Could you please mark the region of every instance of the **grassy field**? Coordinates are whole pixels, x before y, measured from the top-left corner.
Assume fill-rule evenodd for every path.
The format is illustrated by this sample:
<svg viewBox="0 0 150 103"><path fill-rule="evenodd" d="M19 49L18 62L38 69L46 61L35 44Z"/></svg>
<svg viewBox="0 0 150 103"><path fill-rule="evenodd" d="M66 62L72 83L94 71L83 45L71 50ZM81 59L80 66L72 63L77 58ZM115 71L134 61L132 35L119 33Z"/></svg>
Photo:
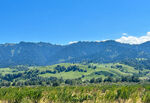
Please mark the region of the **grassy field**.
<svg viewBox="0 0 150 103"><path fill-rule="evenodd" d="M150 85L148 84L102 84L100 85L79 86L70 86L50 87L14 87L4 88L0 88L0 103L150 103Z"/></svg>
<svg viewBox="0 0 150 103"><path fill-rule="evenodd" d="M22 69L22 70L14 68L0 68L0 73L3 77L4 76L8 74L15 74L29 72L29 71L33 72L37 70L38 70L37 76L42 77L48 78L51 77L63 78L64 80L67 79L71 79L82 78L83 82L85 80L89 80L93 78L97 78L102 77L104 79L109 76L111 76L113 78L119 78L123 76L128 76L137 75L142 80L150 78L150 70L146 69L138 70L133 67L126 65L117 63L101 64L96 64L92 63L88 64L78 64L64 63L60 63L62 64L50 65L52 66L47 66L33 67L35 66L30 67L29 66L27 70ZM56 69L56 67L59 65L60 67L64 67L66 68L74 66L84 71L73 70L67 71L69 72L64 71L58 72ZM45 72L49 70L52 71L56 71L56 73ZM24 78L20 78L22 81L23 79ZM18 78L15 79L19 80L20 79Z"/></svg>
<svg viewBox="0 0 150 103"><path fill-rule="evenodd" d="M102 77L103 79L107 77L108 77L108 73L112 74L112 77L117 78L123 76L127 76L135 74L137 74L138 76L139 70L133 69L135 68L127 65L116 63L112 64L114 63L106 64L93 64L93 63L86 65L78 64L62 63L63 64L52 65L54 66L40 67L36 67L33 69L37 68L35 69L42 71L51 69L52 70L58 65L60 65L66 67L66 68L72 65L75 65L82 69L88 71L86 72L80 72L76 71L66 72L62 72L54 74L48 73L40 75L42 77L52 77L50 76L60 78L62 77L64 79L73 79L82 77L84 75L83 81L84 80L88 79L89 80L93 78L95 78ZM145 79L149 77L149 74L145 74L147 75L143 75L139 78L144 79ZM143 74L147 72L150 72L150 70L147 70L145 69L141 71L142 74L143 72ZM99 72L102 71L101 74L102 75L96 75L95 72ZM119 68L117 67L118 65L123 67ZM96 66L96 67L94 70L93 67ZM90 64L90 68L88 67Z"/></svg>

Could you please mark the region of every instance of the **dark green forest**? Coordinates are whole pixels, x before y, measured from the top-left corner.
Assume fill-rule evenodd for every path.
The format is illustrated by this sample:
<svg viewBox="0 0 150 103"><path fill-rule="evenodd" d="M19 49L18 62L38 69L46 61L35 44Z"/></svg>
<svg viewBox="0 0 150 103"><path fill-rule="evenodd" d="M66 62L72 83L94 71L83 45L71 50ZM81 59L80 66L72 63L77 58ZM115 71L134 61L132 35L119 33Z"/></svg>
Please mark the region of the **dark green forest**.
<svg viewBox="0 0 150 103"><path fill-rule="evenodd" d="M99 63L114 63L119 62L127 64L133 66L138 66L136 67L140 69L143 68L149 68L150 66L149 62L150 60L150 42L146 42L142 44L136 45L125 44L117 42L112 40L107 40L109 41L101 42L79 42L67 45L55 45L50 43L38 42L40 43L28 42L22 42L14 44L7 43L5 44L0 44L0 67L6 67L19 65L38 66L44 66L61 63L80 63L84 62ZM132 63L128 62L131 61Z"/></svg>

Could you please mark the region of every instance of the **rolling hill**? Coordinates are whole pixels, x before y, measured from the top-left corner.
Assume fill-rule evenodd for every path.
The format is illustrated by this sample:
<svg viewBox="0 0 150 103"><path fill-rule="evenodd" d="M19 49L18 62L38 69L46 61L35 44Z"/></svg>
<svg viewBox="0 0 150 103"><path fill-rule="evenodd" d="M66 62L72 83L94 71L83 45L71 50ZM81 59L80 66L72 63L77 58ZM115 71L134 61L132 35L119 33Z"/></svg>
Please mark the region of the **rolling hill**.
<svg viewBox="0 0 150 103"><path fill-rule="evenodd" d="M79 79L79 78L83 81L87 80L91 80L93 78L102 78L103 80L106 78L110 77L114 79L120 79L123 77L127 77L134 76L139 77L140 80L148 80L150 77L150 70L146 69L140 70L135 69L134 67L118 63L110 63L100 64L96 63L82 64L62 63L58 64L57 64L49 66L32 66L30 67L21 65L19 66L14 66L7 68L0 68L0 80L4 81L13 82L20 82L18 81L24 82L29 80L32 81L37 80L35 81L42 79L47 79L54 78L66 80L69 79ZM43 81L45 80L41 80Z"/></svg>

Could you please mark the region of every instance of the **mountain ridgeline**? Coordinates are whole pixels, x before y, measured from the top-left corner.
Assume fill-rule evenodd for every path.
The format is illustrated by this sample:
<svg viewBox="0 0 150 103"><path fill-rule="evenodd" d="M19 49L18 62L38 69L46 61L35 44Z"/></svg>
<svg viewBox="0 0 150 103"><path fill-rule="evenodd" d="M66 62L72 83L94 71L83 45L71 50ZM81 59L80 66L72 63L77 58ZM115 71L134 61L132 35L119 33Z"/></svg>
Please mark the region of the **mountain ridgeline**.
<svg viewBox="0 0 150 103"><path fill-rule="evenodd" d="M102 63L106 63L119 62L131 65L132 66L136 66L134 65L138 64L138 67L145 66L145 68L148 68L150 64L149 65L150 55L150 42L146 42L142 44L136 45L125 44L117 42L112 40L107 40L109 41L101 42L79 42L68 45L55 45L48 43L41 42L37 43L27 42L21 42L17 44L1 44L0 47L0 67L5 67L17 65L25 65L34 66L34 65L38 66L45 65L49 65L59 63L63 63L67 62L74 63L89 62Z"/></svg>

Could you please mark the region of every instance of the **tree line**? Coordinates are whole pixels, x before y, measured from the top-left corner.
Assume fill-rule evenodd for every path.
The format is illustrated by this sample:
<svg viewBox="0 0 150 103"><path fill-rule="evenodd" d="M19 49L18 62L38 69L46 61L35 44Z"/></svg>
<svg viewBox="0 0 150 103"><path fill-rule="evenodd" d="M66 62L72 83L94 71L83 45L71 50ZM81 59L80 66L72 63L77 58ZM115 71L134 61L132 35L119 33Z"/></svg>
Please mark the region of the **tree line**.
<svg viewBox="0 0 150 103"><path fill-rule="evenodd" d="M112 83L123 82L136 82L134 83L140 82L140 79L138 77L132 76L127 76L119 78L113 78L110 76L106 77L108 78L102 79L101 77L97 78L91 78L93 79L83 81L82 78L81 76L81 78L73 79L68 79L64 80L63 78L49 77L50 78L39 77L35 77L28 79L30 80L20 81L16 81L18 80L12 81L8 81L2 80L0 83L1 88L3 86L9 87L10 86L35 86L39 85L44 86L53 86L68 85L81 85L95 83L93 84L108 82Z"/></svg>

